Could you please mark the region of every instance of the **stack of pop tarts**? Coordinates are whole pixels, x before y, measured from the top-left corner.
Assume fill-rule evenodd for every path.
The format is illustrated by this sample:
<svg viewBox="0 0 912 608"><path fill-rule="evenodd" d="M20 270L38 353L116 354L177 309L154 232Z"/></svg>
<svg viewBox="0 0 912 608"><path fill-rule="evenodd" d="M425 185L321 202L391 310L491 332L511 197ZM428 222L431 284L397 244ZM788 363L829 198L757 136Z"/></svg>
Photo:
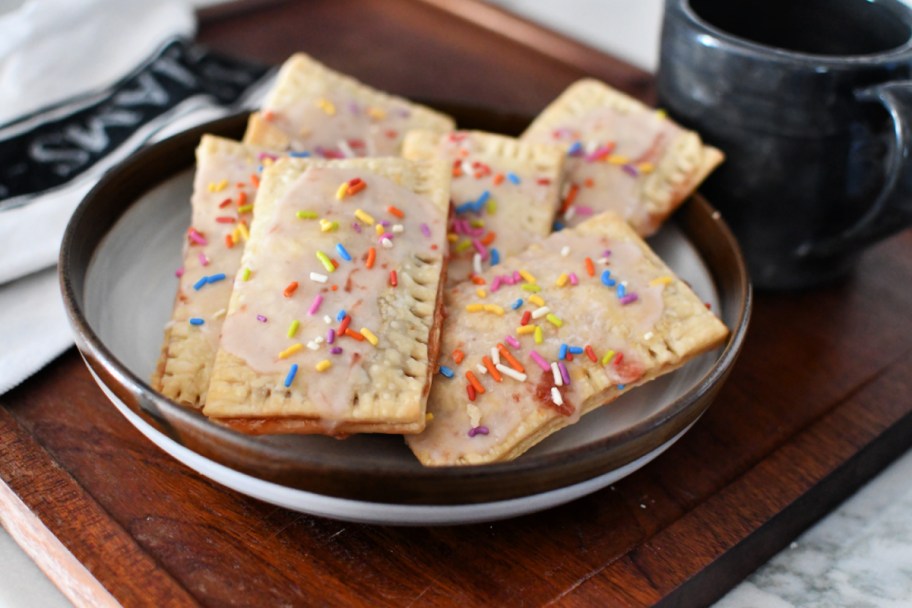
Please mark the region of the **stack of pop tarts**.
<svg viewBox="0 0 912 608"><path fill-rule="evenodd" d="M418 459L426 465L475 464L515 458L550 434L636 386L676 368L724 341L728 330L643 242L721 160L720 154L660 114L590 79L573 85L538 117L520 138L456 129L451 117L373 89L299 54L287 61L262 109L251 116L243 143L205 135L197 151L197 170L179 288L153 385L165 395L243 433L320 433L339 437L362 432L403 434Z"/></svg>

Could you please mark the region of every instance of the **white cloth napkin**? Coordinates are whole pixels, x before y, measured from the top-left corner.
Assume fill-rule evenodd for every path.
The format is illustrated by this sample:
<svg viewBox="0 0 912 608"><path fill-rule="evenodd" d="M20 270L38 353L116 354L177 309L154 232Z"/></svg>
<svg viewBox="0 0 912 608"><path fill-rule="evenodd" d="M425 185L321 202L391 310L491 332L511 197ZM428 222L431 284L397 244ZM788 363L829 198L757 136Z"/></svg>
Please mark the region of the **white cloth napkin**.
<svg viewBox="0 0 912 608"><path fill-rule="evenodd" d="M19 8L0 17L0 395L15 386L60 354L72 343L54 271L62 236L71 213L102 174L140 147L194 125L238 110L255 107L272 79L264 68L215 54L189 43L195 32L195 16L189 3L181 0L28 0Z"/></svg>

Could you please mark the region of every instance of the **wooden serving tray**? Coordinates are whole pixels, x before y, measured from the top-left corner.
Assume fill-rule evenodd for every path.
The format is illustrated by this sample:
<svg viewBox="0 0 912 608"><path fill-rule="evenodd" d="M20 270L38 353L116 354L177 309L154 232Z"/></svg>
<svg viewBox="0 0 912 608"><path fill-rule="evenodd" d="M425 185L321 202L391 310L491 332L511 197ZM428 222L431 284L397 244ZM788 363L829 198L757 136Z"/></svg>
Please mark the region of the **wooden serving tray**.
<svg viewBox="0 0 912 608"><path fill-rule="evenodd" d="M462 527L396 528L335 522L276 508L217 486L162 453L129 425L97 388L73 349L0 401L0 522L77 605L228 605L463 606L524 605L697 606L715 600L898 455L912 442L912 288L912 232L906 232L868 251L854 276L838 285L804 293L758 293L751 327L741 357L714 405L684 438L649 466L607 489L550 511L497 523ZM275 64L300 49L375 86L410 97L505 108L520 115L533 115L573 80L590 74L648 101L652 96L651 77L614 59L474 1L260 2L224 6L204 16L199 38L216 49Z"/></svg>

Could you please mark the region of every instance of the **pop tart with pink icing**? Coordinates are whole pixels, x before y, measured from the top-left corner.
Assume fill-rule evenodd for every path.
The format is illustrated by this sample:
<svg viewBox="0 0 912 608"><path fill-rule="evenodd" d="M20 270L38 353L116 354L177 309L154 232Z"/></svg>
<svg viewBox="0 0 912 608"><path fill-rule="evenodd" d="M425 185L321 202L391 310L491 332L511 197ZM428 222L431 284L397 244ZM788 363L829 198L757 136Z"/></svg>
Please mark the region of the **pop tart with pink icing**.
<svg viewBox="0 0 912 608"><path fill-rule="evenodd" d="M264 169L254 219L223 324L204 414L243 433L303 433L342 436L358 432L413 433L423 430L431 375L435 369L442 310L440 303L444 278L450 171L444 162L417 163L399 158L333 160L284 158Z"/></svg>
<svg viewBox="0 0 912 608"><path fill-rule="evenodd" d="M597 80L585 79L572 84L534 120L520 138L525 141L563 145L567 156L564 180L562 186L559 224L573 226L598 213L611 210L624 217L641 236L648 236L657 231L663 221L680 205L723 159L721 151L704 144L698 134L681 127L661 113Z"/></svg>
<svg viewBox="0 0 912 608"><path fill-rule="evenodd" d="M477 131L461 131L444 134L416 129L407 134L403 147L402 156L415 160L442 158L452 165L451 197L455 211L449 228L450 256L447 273L448 285L453 285L498 264L501 258L519 253L530 244L549 235L558 208L564 157L563 149L557 145L528 143L508 136Z"/></svg>
<svg viewBox="0 0 912 608"><path fill-rule="evenodd" d="M223 318L227 308L234 276L238 269L245 239L250 225L258 184L258 169L266 157L257 149L234 141L205 134L196 150L196 169L191 200L192 218L184 243L183 264L179 272L179 284L171 319L167 325L159 362L152 379L153 388L177 402L198 409L205 401Z"/></svg>
<svg viewBox="0 0 912 608"><path fill-rule="evenodd" d="M620 216L609 211L571 228L560 231L484 272L485 290L466 282L447 292L447 313L441 338L440 369L431 389L426 430L405 440L424 466L480 464L513 459L561 428L578 422L581 416L616 399L622 393L680 367L695 356L721 345L729 331L682 280L677 278Z"/></svg>
<svg viewBox="0 0 912 608"><path fill-rule="evenodd" d="M280 69L276 82L266 99L261 110L250 115L243 142L297 155L339 159L361 157L398 156L404 135L411 129L424 129L442 132L452 131L455 124L451 117L411 101L376 90L351 77L332 70L303 53L297 53L288 59Z"/></svg>

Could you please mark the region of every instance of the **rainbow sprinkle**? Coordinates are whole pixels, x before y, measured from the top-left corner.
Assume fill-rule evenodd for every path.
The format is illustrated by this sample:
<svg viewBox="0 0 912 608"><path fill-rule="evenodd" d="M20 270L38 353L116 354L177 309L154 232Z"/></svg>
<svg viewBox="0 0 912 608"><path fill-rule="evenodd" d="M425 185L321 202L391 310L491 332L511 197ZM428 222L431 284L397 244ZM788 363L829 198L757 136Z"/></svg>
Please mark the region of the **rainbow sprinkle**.
<svg viewBox="0 0 912 608"><path fill-rule="evenodd" d="M550 371L550 366L546 360L538 353L534 350L530 350L530 356L533 360L542 370L546 372Z"/></svg>
<svg viewBox="0 0 912 608"><path fill-rule="evenodd" d="M552 362L550 365L550 369L552 373L553 383L558 387L563 385L563 377L560 372L557 362Z"/></svg>
<svg viewBox="0 0 912 608"><path fill-rule="evenodd" d="M556 363L561 376L564 385L570 386L571 382L570 376L565 364L563 361L561 361Z"/></svg>
<svg viewBox="0 0 912 608"><path fill-rule="evenodd" d="M309 316L313 316L318 312L319 308L323 301L323 296L319 294L316 294L312 303L307 311Z"/></svg>
<svg viewBox="0 0 912 608"><path fill-rule="evenodd" d="M225 279L226 275L222 273L215 274L201 277L193 286L193 290L199 291L203 286L221 281Z"/></svg>
<svg viewBox="0 0 912 608"><path fill-rule="evenodd" d="M373 226L375 223L375 219L369 214L359 208L355 210L354 215L356 219L369 226Z"/></svg>
<svg viewBox="0 0 912 608"><path fill-rule="evenodd" d="M278 359L285 359L298 352L304 348L303 344L299 343L295 343L277 354Z"/></svg>
<svg viewBox="0 0 912 608"><path fill-rule="evenodd" d="M287 332L287 338L293 338L296 334L299 328L300 324L299 320L293 320L290 325Z"/></svg>
<svg viewBox="0 0 912 608"><path fill-rule="evenodd" d="M334 104L330 101L324 98L321 98L316 101L318 107L325 113L331 116L336 113L336 109Z"/></svg>
<svg viewBox="0 0 912 608"><path fill-rule="evenodd" d="M340 256L346 261L352 261L352 257L341 243L336 243L336 249Z"/></svg>
<svg viewBox="0 0 912 608"><path fill-rule="evenodd" d="M335 198L338 200L344 199L348 191L349 186L348 182L343 182L338 188L335 194Z"/></svg>
<svg viewBox="0 0 912 608"><path fill-rule="evenodd" d="M550 309L546 306L541 306L532 311L531 317L536 320L546 316L546 315L550 314Z"/></svg>
<svg viewBox="0 0 912 608"><path fill-rule="evenodd" d="M378 345L379 341L377 337L370 329L366 328L360 328L360 334L369 342L374 346Z"/></svg>
<svg viewBox="0 0 912 608"><path fill-rule="evenodd" d="M298 370L298 364L292 364L285 378L283 383L286 388L290 387L293 381Z"/></svg>
<svg viewBox="0 0 912 608"><path fill-rule="evenodd" d="M509 377L520 382L525 382L527 378L527 375L512 368L501 364L496 364L495 367L496 370L505 376Z"/></svg>
<svg viewBox="0 0 912 608"><path fill-rule="evenodd" d="M557 386L553 386L551 389L551 395L553 403L558 406L562 406L564 402L561 394Z"/></svg>
<svg viewBox="0 0 912 608"><path fill-rule="evenodd" d="M326 270L331 273L335 271L335 265L333 265L331 259L323 252L318 250L315 254L317 258L321 263Z"/></svg>

